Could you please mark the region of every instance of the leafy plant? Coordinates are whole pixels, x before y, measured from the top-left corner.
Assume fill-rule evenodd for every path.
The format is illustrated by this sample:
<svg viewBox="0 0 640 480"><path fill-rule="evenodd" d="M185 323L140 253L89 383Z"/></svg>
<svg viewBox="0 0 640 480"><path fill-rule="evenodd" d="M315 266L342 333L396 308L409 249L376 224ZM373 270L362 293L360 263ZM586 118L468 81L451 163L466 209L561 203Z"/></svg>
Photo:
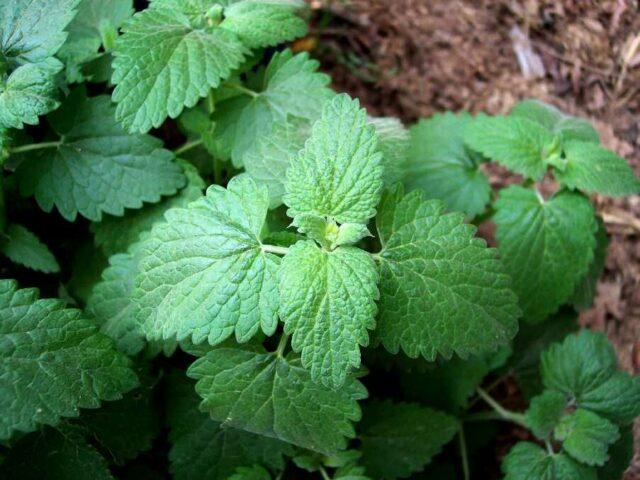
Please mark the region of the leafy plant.
<svg viewBox="0 0 640 480"><path fill-rule="evenodd" d="M344 480L469 475L476 455L494 439L479 420L510 420L532 432L510 450L501 467L508 478L617 478L629 462L630 424L640 412L640 384L617 367L615 353L604 336L584 331L573 336L575 320L568 305L587 308L606 258L606 230L584 193L637 194L639 183L623 160L601 147L590 125L538 102L524 101L506 118L443 113L406 130L398 119L369 117L358 101L332 90L316 59L278 45L306 35L305 4L292 0L152 0L146 9L135 12L131 0L9 0L0 7L0 134L3 168L0 201L1 250L10 262L3 263L0 284L0 478L126 478L132 476L227 479L299 478L301 474ZM524 414L508 411L488 394L490 378L514 377L530 403ZM527 177L523 185L503 188L495 201L482 167L490 158ZM489 248L467 219L491 219L497 224L498 249ZM547 200L533 185L549 168L562 187ZM483 398L495 411L478 411Z"/></svg>

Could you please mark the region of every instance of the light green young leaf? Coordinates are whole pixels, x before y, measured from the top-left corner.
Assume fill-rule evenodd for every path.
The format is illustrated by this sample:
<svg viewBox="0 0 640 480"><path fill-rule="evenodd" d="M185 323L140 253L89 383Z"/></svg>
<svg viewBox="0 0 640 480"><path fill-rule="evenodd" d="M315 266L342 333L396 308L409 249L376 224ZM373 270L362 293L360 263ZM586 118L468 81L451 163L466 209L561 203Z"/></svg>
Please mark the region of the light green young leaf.
<svg viewBox="0 0 640 480"><path fill-rule="evenodd" d="M559 182L572 189L576 189L591 193L596 193L616 197L636 194L640 193L640 182L626 161L613 152L593 143L576 141L564 143L564 168L558 168L554 169L554 175Z"/></svg>
<svg viewBox="0 0 640 480"><path fill-rule="evenodd" d="M188 375L197 380L196 390L203 399L201 410L209 413L214 420L221 421L224 425L279 439L301 447L327 454L331 454L346 447L347 439L356 435L351 422L360 420L361 413L357 401L366 397L366 390L359 381L350 377L339 390L331 390L312 380L310 372L295 358L286 359L273 353L264 353L238 347L214 349L189 367Z"/></svg>
<svg viewBox="0 0 640 480"><path fill-rule="evenodd" d="M116 117L128 131L146 132L152 127L159 127L167 117L176 118L185 107L192 107L213 88L217 87L223 79L228 78L234 69L239 66L249 52L234 33L215 24L215 20L206 17L207 11L218 3L214 0L202 0L197 2L153 2L150 8L136 14L123 26L123 34L116 43L112 82L116 85L112 98L117 104Z"/></svg>
<svg viewBox="0 0 640 480"><path fill-rule="evenodd" d="M606 419L588 410L579 408L572 413L562 418L554 430L554 438L561 442L564 450L575 459L585 464L602 466L608 459L607 451L610 445L617 441L620 435L618 427Z"/></svg>
<svg viewBox="0 0 640 480"><path fill-rule="evenodd" d="M0 241L0 252L12 261L32 269L41 271L45 273L52 273L59 272L60 268L56 259L45 244L40 241L35 235L23 226L16 224L10 224L5 232L6 239Z"/></svg>
<svg viewBox="0 0 640 480"><path fill-rule="evenodd" d="M586 409L620 425L627 424L640 414L640 377L631 377L627 372L617 371L617 357L614 349L603 334L582 330L579 334L568 336L562 344L554 344L541 355L541 374L545 388L558 391L573 399L578 408Z"/></svg>
<svg viewBox="0 0 640 480"><path fill-rule="evenodd" d="M529 407L525 413L526 423L536 437L542 440L546 440L558 424L568 404L567 397L562 393L552 390L547 390L539 395L531 399Z"/></svg>
<svg viewBox="0 0 640 480"><path fill-rule="evenodd" d="M212 120L216 122L216 134L218 138L218 156L223 159L231 159L236 168L245 165L245 158L261 138L272 134L278 125L282 125L294 118L310 121L319 118L324 102L334 95L328 87L331 78L325 74L318 72L319 62L310 58L306 52L295 55L288 49L273 55L267 67L256 74L250 74L246 87L234 82L227 84L229 88L238 90L241 94L222 101L217 104ZM294 132L281 133L297 143ZM301 124L299 119L294 129ZM265 148L273 149L272 145Z"/></svg>
<svg viewBox="0 0 640 480"><path fill-rule="evenodd" d="M596 239L596 246L593 260L586 275L576 287L571 298L571 303L578 311L582 311L591 307L597 290L597 284L604 271L609 239L605 225L601 218L597 216L597 223L598 227L595 235Z"/></svg>
<svg viewBox="0 0 640 480"><path fill-rule="evenodd" d="M240 39L244 45L251 49L273 46L283 42L287 42L306 35L307 25L305 21L297 15L297 10L301 7L300 3L284 0L241 0L230 3L224 10L224 19L220 25L220 27L234 32Z"/></svg>
<svg viewBox="0 0 640 480"><path fill-rule="evenodd" d="M349 369L359 367L361 360L359 346L368 346L369 338L367 330L375 327L378 273L374 262L369 253L354 247L340 247L332 251L323 250L311 241L302 241L291 247L282 262L280 273L280 315L285 325L285 333L293 334L292 343L293 350L301 353L302 364L310 369L313 380L331 388L338 388L345 382Z"/></svg>
<svg viewBox="0 0 640 480"><path fill-rule="evenodd" d="M594 256L596 223L594 210L588 199L580 194L567 191L562 191L545 201L533 190L517 186L511 186L501 190L499 198L495 204L496 212L494 219L497 226L496 236L503 261L513 280L513 288L519 297L525 320L529 322L540 322L557 310L560 305L567 301L588 270Z"/></svg>
<svg viewBox="0 0 640 480"><path fill-rule="evenodd" d="M313 214L302 214L295 217L292 225L296 227L300 233L304 233L310 238L314 240L324 247L329 250L333 250L339 246L355 244L364 237L371 235L366 225L358 223L344 223L338 226L335 222L326 218Z"/></svg>
<svg viewBox="0 0 640 480"><path fill-rule="evenodd" d="M574 140L597 143L600 142L598 133L589 122L583 119L565 114L555 107L541 101L533 99L529 99L520 102L513 108L509 115L513 117L525 118L536 122L543 126L554 134L559 134L564 141Z"/></svg>
<svg viewBox="0 0 640 480"><path fill-rule="evenodd" d="M129 246L138 241L142 233L149 231L157 223L164 221L164 213L170 209L186 207L190 203L202 197L205 183L198 173L196 168L184 161L179 161L187 180L187 185L175 195L155 204L147 205L140 209L127 211L125 215L120 217L105 215L100 222L91 224L91 229L95 236L95 244L100 246L106 255L110 256L116 253L126 251Z"/></svg>
<svg viewBox="0 0 640 480"><path fill-rule="evenodd" d="M390 353L397 353L400 348L410 357L421 355L431 362L439 354L448 359L454 352L464 358L470 355L486 353L506 344L516 334L519 311L514 294L510 288L511 282L498 258L496 250L487 248L483 239L474 238L475 228L464 223L463 214L445 214L443 204L437 200L425 201L418 190L404 196L400 187L385 194L376 222L382 246L380 254L380 313L376 334Z"/></svg>
<svg viewBox="0 0 640 480"><path fill-rule="evenodd" d="M597 480L598 476L595 469L582 465L563 453L550 454L534 443L528 442L518 442L510 451L503 461L502 470L505 475L504 480Z"/></svg>
<svg viewBox="0 0 640 480"><path fill-rule="evenodd" d="M15 280L0 280L0 388L0 439L6 440L16 431L30 432L36 429L39 424L57 425L62 417L78 416L80 408L97 408L102 400L113 400L121 398L122 394L136 386L137 378L125 356L117 352L109 339L96 331L94 324L81 316L78 310L65 308L63 301L55 299L38 300L36 289L18 289Z"/></svg>
<svg viewBox="0 0 640 480"><path fill-rule="evenodd" d="M24 124L35 125L39 123L39 116L49 112L60 106L57 97L57 88L54 76L62 69L62 64L53 57L36 64L27 64L19 67L10 74L4 84L0 81L0 128L23 128Z"/></svg>
<svg viewBox="0 0 640 480"><path fill-rule="evenodd" d="M183 372L172 372L169 376L168 421L170 429L169 440L172 446L169 455L171 473L176 480L190 480L200 478L210 480L227 480L237 467L248 466L257 463L280 470L284 467L283 455L289 456L293 455L293 447L287 443L271 438L254 434L226 426L211 419L207 414L200 411L198 405L201 400L194 391L193 384L185 378Z"/></svg>
<svg viewBox="0 0 640 480"><path fill-rule="evenodd" d="M5 0L0 5L0 55L9 61L11 68L29 63L38 63L54 55L65 41L67 34L64 30L68 23L72 20L76 13L75 9L80 0Z"/></svg>
<svg viewBox="0 0 640 480"><path fill-rule="evenodd" d="M406 173L407 163L411 137L409 132L398 118L390 117L369 117L368 122L374 127L379 140L378 143L378 148L382 155L383 173L383 179L385 187L389 187L402 180Z"/></svg>
<svg viewBox="0 0 640 480"><path fill-rule="evenodd" d="M555 146L556 139L551 132L535 121L515 116L511 117L498 116L492 117L480 114L465 129L465 141L468 146L486 157L496 161L514 172L536 180L540 179L547 169L547 165L544 161Z"/></svg>
<svg viewBox="0 0 640 480"><path fill-rule="evenodd" d="M376 479L391 479L408 477L413 473L421 470L454 436L459 429L459 422L453 417L435 410L410 403L401 403L395 404L389 401L381 402L369 403L363 410L363 419L359 425L359 437L362 442L361 449L363 453L361 462L364 466L367 474Z"/></svg>
<svg viewBox="0 0 640 480"><path fill-rule="evenodd" d="M170 338L176 336L178 341L189 338L195 343L206 341L213 345L223 341L235 332L237 342L246 342L261 329L267 335L273 334L277 325L278 294L277 273L280 261L278 257L262 250L260 236L266 217L269 201L267 188L256 185L249 177L236 177L229 182L227 189L213 184L207 191L206 196L192 203L188 207L169 210L165 216L168 222L155 225L149 239L144 242L134 296L140 307L137 319L144 324L145 332L150 339Z"/></svg>
<svg viewBox="0 0 640 480"><path fill-rule="evenodd" d="M64 426L60 429L46 428L40 432L21 438L11 449L7 458L0 466L0 477L27 480L38 480L42 479L53 480L113 480L107 461L95 448L88 443L81 429L71 426Z"/></svg>
<svg viewBox="0 0 640 480"><path fill-rule="evenodd" d="M67 76L70 81L81 81L83 77L80 64L95 59L99 57L98 51L102 45L107 52L113 45L103 45L103 42L115 41L116 30L134 13L132 0L81 0L78 6L78 12L67 28L69 34L66 41L56 56L64 61L67 66Z"/></svg>
<svg viewBox="0 0 640 480"><path fill-rule="evenodd" d="M145 135L127 135L113 118L114 109L108 96L87 98L83 89L76 89L67 99L61 108L49 116L50 125L61 137L59 145L52 148L40 149L25 156L17 171L21 192L25 195L35 195L38 204L47 212L56 206L65 219L74 220L78 212L90 220L99 221L104 212L114 215L123 215L125 208L141 208L144 202L158 202L163 195L171 195L184 185L184 177L178 165L173 162L173 154L161 148L161 142L156 138Z"/></svg>
<svg viewBox="0 0 640 480"><path fill-rule="evenodd" d="M286 194L283 201L289 207L288 214L291 218L301 214L312 214L331 217L340 223L364 223L375 214L375 209L379 201L382 184L382 157L377 148L377 137L374 127L367 124L366 113L357 100L353 100L345 94L336 97L325 105L321 119L314 124L311 135L298 157L290 166L287 172Z"/></svg>
<svg viewBox="0 0 640 480"><path fill-rule="evenodd" d="M483 212L490 198L491 189L487 177L479 168L479 164L483 161L482 157L464 145L464 129L472 122L472 118L468 113L454 114L448 112L444 114L438 114L428 119L423 119L411 128L411 145L407 170L404 181L409 191L419 187L424 191L426 197L442 200L450 211L461 211L471 218Z"/></svg>

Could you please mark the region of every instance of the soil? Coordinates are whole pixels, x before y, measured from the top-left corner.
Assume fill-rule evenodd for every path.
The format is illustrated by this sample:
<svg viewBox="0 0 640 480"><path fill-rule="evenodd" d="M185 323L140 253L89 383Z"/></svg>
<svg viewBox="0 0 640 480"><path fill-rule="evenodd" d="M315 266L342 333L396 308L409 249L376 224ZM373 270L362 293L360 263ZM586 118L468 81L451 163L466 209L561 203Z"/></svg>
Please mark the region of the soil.
<svg viewBox="0 0 640 480"><path fill-rule="evenodd" d="M551 103L570 113L587 117L597 126L604 144L629 160L636 172L640 175L640 2L632 0L466 0L309 0L314 11L312 34L300 48L313 49L326 71L333 76L335 88L359 97L372 114L398 117L408 123L442 110L505 113L521 98L534 97ZM579 316L583 325L606 333L616 347L622 367L635 374L640 374L640 195L622 199L608 199L595 196L594 201L611 237L605 273L599 284L594 307ZM636 455L625 479L640 479L640 425L636 425ZM509 180L502 170L491 170L493 182L498 186Z"/></svg>

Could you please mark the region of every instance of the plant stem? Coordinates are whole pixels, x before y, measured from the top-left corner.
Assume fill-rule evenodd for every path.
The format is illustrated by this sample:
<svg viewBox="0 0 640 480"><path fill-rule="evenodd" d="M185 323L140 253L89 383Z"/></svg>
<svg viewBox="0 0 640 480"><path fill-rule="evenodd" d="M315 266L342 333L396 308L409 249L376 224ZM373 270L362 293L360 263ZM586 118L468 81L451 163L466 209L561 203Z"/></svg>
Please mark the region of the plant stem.
<svg viewBox="0 0 640 480"><path fill-rule="evenodd" d="M459 445L462 464L464 480L470 480L470 471L469 466L467 449L465 435L463 426L461 426L458 437L459 439Z"/></svg>
<svg viewBox="0 0 640 480"><path fill-rule="evenodd" d="M274 253L274 254L285 255L289 252L289 249L286 247L277 246L273 245L263 244L261 247L263 252Z"/></svg>
<svg viewBox="0 0 640 480"><path fill-rule="evenodd" d="M10 149L10 153L12 154L29 152L30 151L49 148L55 148L59 147L62 143L62 141L52 141L50 142L46 142L31 144L24 145L16 147Z"/></svg>
<svg viewBox="0 0 640 480"><path fill-rule="evenodd" d="M190 142L187 142L181 146L177 148L174 152L176 156L180 155L192 149L197 147L203 143L202 139L198 139Z"/></svg>
<svg viewBox="0 0 640 480"><path fill-rule="evenodd" d="M222 185L222 168L220 160L217 158L213 158L214 166L213 164L214 170L214 183L218 185Z"/></svg>
<svg viewBox="0 0 640 480"><path fill-rule="evenodd" d="M259 93L247 88L242 85L235 83L227 83L226 86L237 90L241 92L254 98L255 98L259 97Z"/></svg>
<svg viewBox="0 0 640 480"><path fill-rule="evenodd" d="M477 392L480 397L490 406L494 409L494 410L502 419L510 421L515 423L526 428L528 428L523 414L509 411L503 407L484 390L480 387L477 387Z"/></svg>
<svg viewBox="0 0 640 480"><path fill-rule="evenodd" d="M282 357L288 342L289 336L288 334L283 333L280 338L278 345L275 352L277 357Z"/></svg>
<svg viewBox="0 0 640 480"><path fill-rule="evenodd" d="M319 471L323 479L324 480L331 480L331 479L326 471L323 466L319 466Z"/></svg>

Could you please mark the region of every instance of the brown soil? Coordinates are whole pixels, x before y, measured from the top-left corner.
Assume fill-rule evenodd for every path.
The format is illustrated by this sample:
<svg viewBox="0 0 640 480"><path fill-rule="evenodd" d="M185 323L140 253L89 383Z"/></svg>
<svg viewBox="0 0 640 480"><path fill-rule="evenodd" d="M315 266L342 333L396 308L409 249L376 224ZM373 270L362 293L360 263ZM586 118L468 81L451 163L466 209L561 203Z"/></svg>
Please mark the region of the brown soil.
<svg viewBox="0 0 640 480"><path fill-rule="evenodd" d="M627 158L640 175L640 4L633 0L466 0L309 0L315 11L312 36L305 41L315 47L325 69L333 75L335 87L360 98L372 114L397 116L407 122L444 110L463 110L505 113L521 98L534 97L550 102L569 112L590 118L597 127L605 144ZM599 285L595 307L581 315L581 324L606 333L616 346L622 366L631 372L640 375L640 196L617 200L594 197L612 239L605 274ZM640 479L640 448L637 440L636 457L626 479ZM530 61L519 64L516 48ZM497 184L505 181L497 170L492 176ZM636 424L636 439L640 440L640 427Z"/></svg>

